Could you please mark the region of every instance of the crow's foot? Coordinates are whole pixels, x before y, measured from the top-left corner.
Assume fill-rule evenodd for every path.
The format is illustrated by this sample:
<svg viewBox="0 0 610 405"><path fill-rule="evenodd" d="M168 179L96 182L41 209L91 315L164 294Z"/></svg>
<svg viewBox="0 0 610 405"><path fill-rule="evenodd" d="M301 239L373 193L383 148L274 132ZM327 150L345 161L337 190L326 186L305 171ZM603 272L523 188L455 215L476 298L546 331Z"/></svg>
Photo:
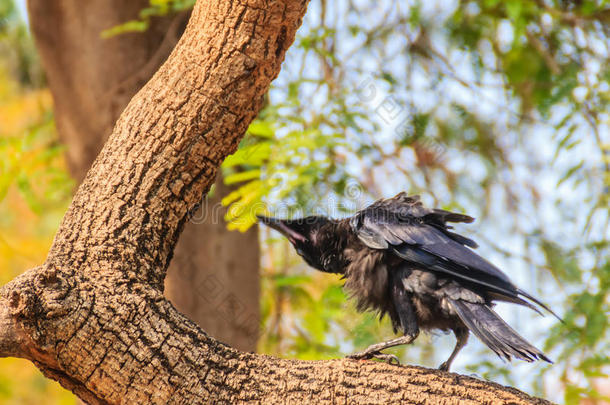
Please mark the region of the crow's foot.
<svg viewBox="0 0 610 405"><path fill-rule="evenodd" d="M396 355L383 353L379 351L364 351L362 352L358 352L347 356L347 358L359 360L364 360L375 359L383 361L389 364L400 365L400 361Z"/></svg>

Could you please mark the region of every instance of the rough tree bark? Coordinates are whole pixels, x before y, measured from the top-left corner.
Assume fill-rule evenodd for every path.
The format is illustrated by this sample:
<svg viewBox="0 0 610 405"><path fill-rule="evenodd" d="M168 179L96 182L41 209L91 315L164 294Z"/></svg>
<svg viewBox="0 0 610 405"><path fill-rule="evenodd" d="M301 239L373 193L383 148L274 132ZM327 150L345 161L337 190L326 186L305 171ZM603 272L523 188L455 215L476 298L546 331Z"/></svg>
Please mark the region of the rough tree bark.
<svg viewBox="0 0 610 405"><path fill-rule="evenodd" d="M130 33L104 39L100 35L103 30L136 18L140 10L150 5L148 0L90 0L85 3L77 0L28 0L30 24L47 76L55 104L55 118L60 138L67 147L66 156L70 172L78 183L82 181L112 130L117 119L135 93L148 81L166 59L184 31L190 11L167 17L154 18L148 30L141 33ZM256 349L256 329L259 322L259 261L258 234L255 226L245 234L227 231L220 211L209 208L206 213L214 211L215 217L196 218L188 223L176 247L166 280L165 294L175 306L214 337L240 350L251 351ZM217 182L217 193L205 203L206 207L219 207L226 190L220 177ZM218 290L214 300L207 298L206 290L212 288ZM243 317L247 317L248 333L244 333ZM242 247L238 256L232 250L236 246Z"/></svg>
<svg viewBox="0 0 610 405"><path fill-rule="evenodd" d="M198 0L187 29L166 63L130 103L117 122L115 129L80 187L62 223L44 264L18 277L0 289L0 355L25 357L88 403L337 403L515 403L545 403L513 389L441 371L349 360L311 362L287 360L240 352L213 339L178 311L162 295L163 280L174 247L187 216L213 182L216 169L226 155L234 151L249 122L254 118L271 80L277 76L287 47L291 44L306 7L306 0L255 0L247 2Z"/></svg>

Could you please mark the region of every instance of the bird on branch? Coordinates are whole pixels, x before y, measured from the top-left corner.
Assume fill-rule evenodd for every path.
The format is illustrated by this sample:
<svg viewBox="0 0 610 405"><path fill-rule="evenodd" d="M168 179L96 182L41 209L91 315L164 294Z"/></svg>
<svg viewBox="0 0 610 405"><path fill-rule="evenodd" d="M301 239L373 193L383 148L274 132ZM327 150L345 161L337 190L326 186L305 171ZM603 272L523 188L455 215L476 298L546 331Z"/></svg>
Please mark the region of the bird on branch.
<svg viewBox="0 0 610 405"><path fill-rule="evenodd" d="M477 248L475 241L451 231L448 222L471 223L475 218L457 213L424 207L418 196L409 196L403 192L392 198L380 199L351 217L339 220L318 216L295 219L279 219L259 215L259 221L286 236L298 253L311 267L324 272L341 274L345 281L344 287L352 298L356 298L358 311L375 310L381 318L386 314L390 317L395 333L401 331L402 337L371 345L363 351L347 356L356 359L377 359L398 363L398 357L381 352L386 348L413 343L421 330L453 331L458 341L450 357L438 368L447 371L458 353L466 344L470 331L500 357L509 360L515 358L530 362L536 360L551 361L544 353L529 343L505 322L493 309L495 301L514 303L525 306L539 313L539 306L561 320L555 313L533 296L515 286L501 270L475 253L471 248Z"/></svg>

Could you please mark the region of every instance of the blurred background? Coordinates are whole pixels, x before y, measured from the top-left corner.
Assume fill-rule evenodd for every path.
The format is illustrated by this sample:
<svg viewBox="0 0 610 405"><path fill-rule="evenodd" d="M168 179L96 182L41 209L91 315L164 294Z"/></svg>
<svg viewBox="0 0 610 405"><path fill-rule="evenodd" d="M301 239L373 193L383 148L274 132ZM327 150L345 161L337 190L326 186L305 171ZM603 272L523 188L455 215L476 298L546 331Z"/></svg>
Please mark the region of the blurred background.
<svg viewBox="0 0 610 405"><path fill-rule="evenodd" d="M278 234L255 225L254 213L265 210L281 217L321 214L339 217L350 215L379 198L403 191L420 195L426 204L467 213L478 218L473 225L459 225L456 230L480 242L479 253L504 270L517 284L551 306L566 323L514 306L498 305L499 313L528 340L546 351L556 364L504 362L474 338L456 360L453 371L499 382L564 404L610 404L610 113L610 3L602 0L474 1L312 0L303 24L257 120L253 122L238 151L223 163L223 172L209 196L192 216L190 228L214 230L209 239L182 236L214 251L215 267L199 264L193 248L177 255L166 291L176 305L214 335L240 348L289 358L332 359L393 336L387 319L380 324L372 313L359 314L343 292L338 277L309 269ZM66 0L60 8L39 0L24 1L0 0L0 281L2 285L25 270L42 263L70 198L125 104L164 60L182 31L194 1L143 0L113 4L99 0L84 5ZM25 360L0 359L0 404L70 404L78 401ZM393 350L406 363L437 367L453 349L453 335L422 335L413 346ZM246 293L226 291L227 277L250 277ZM72 19L61 19L61 8L73 8ZM230 241L227 251L214 248L220 240ZM235 262L235 248L239 248L242 262ZM189 301L180 303L175 290Z"/></svg>

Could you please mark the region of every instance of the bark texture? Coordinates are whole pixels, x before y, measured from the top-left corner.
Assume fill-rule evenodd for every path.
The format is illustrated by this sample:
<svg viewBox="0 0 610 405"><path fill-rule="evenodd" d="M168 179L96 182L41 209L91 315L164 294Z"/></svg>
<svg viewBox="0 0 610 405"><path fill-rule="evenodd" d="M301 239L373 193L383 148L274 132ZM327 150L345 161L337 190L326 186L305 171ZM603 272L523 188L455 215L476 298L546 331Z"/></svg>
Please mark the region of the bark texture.
<svg viewBox="0 0 610 405"><path fill-rule="evenodd" d="M78 182L82 181L112 130L117 119L135 93L148 81L166 59L184 31L190 12L152 19L150 28L144 32L124 34L106 39L101 37L101 31L138 17L138 12L149 5L149 0L90 0L85 4L76 0L28 0L30 23L45 69L55 104L55 117L60 138L67 147L66 154L68 165L73 176ZM258 234L255 227L245 234L227 231L221 214L220 200L226 190L219 181L218 193L204 204L206 217L195 217L188 222L176 248L166 281L166 295L176 307L213 336L241 350L252 351L256 349L256 331L259 320ZM219 290L213 302L206 298L205 290L212 287ZM247 316L250 333L245 334L242 320ZM237 257L232 250L235 245L243 247Z"/></svg>
<svg viewBox="0 0 610 405"><path fill-rule="evenodd" d="M285 53L305 12L306 1L284 0L247 2L198 0L187 30L168 60L131 102L119 119L112 134L79 189L63 221L45 264L22 274L0 290L1 355L30 358L47 376L55 379L89 403L322 403L384 404L389 403L545 403L515 390L453 374L419 368L346 360L316 362L294 361L240 352L213 339L173 307L162 295L163 281L177 238L189 214L212 184L219 162L235 149L249 122L254 118L271 80L277 76Z"/></svg>

